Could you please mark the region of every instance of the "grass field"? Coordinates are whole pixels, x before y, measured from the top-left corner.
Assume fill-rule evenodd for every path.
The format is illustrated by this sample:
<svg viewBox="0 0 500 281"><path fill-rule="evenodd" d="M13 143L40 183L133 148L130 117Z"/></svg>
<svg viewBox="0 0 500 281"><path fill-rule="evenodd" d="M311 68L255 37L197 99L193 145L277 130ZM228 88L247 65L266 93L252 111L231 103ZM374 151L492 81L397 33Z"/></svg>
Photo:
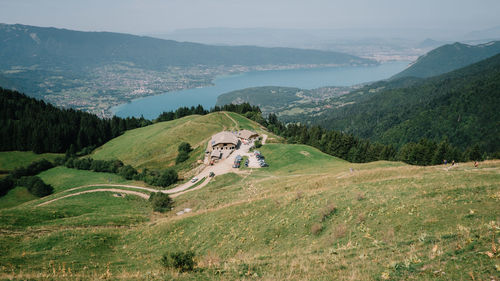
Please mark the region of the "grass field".
<svg viewBox="0 0 500 281"><path fill-rule="evenodd" d="M477 169L470 163L461 163L453 168L442 166L420 167L385 161L363 164L354 164L322 153L314 148L302 145L268 144L259 149L270 166L262 169L243 169L237 174L233 173L217 176L201 189L183 194L175 198L173 210L165 214L153 213L147 201L136 196L114 197L112 192L91 193L63 199L41 207L35 207L40 202L66 194L71 187L97 183L128 183L116 175L75 170L59 167L44 172L40 176L55 187L56 193L45 199L33 200L16 206L14 195L23 191L15 189L9 200L15 203L0 210L0 279L97 280L325 280L498 280L500 265L500 160L482 162ZM160 264L161 255L177 250L195 252L197 265L193 272L184 273L163 269ZM177 217L176 212L190 207L193 211Z"/></svg>
<svg viewBox="0 0 500 281"><path fill-rule="evenodd" d="M0 152L0 171L9 171L14 169L18 167L23 167L28 165L37 160L46 159L50 161L60 156L64 156L64 154L44 153L46 154L36 154L32 152L26 151L10 151L8 152Z"/></svg>

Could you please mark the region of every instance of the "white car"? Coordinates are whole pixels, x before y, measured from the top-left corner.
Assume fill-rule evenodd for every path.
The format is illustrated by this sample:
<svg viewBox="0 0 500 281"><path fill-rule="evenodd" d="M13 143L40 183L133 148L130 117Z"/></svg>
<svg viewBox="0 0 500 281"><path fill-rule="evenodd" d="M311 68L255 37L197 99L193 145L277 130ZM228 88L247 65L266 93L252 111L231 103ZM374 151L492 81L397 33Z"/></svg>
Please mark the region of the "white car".
<svg viewBox="0 0 500 281"><path fill-rule="evenodd" d="M199 180L197 179L199 178L195 177L191 179L191 182L194 183Z"/></svg>

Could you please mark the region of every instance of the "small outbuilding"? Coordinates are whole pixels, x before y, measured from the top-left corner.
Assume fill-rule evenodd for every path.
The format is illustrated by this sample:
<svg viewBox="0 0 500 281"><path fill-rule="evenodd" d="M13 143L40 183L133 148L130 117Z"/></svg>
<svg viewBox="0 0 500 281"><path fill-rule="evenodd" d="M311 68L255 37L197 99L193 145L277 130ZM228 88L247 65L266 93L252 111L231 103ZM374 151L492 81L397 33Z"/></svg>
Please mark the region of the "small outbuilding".
<svg viewBox="0 0 500 281"><path fill-rule="evenodd" d="M219 150L213 150L211 154L210 155L211 160L219 160L222 156L222 152Z"/></svg>
<svg viewBox="0 0 500 281"><path fill-rule="evenodd" d="M259 136L256 132L244 129L238 132L238 138L242 139L243 140L249 141L250 140L257 139Z"/></svg>

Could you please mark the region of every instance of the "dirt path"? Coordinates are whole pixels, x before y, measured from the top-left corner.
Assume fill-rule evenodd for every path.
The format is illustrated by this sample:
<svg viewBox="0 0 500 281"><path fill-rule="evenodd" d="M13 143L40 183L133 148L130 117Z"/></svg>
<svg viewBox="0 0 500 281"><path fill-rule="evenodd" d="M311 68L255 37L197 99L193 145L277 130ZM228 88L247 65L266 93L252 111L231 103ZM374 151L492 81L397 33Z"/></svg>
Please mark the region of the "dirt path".
<svg viewBox="0 0 500 281"><path fill-rule="evenodd" d="M235 126L238 130L239 127L237 122L228 114L226 113L228 112L224 112L224 113L228 118L232 120L235 125Z"/></svg>
<svg viewBox="0 0 500 281"><path fill-rule="evenodd" d="M266 139L267 141L268 135L267 134L263 134L262 144L264 144L262 145L266 144Z"/></svg>
<svg viewBox="0 0 500 281"><path fill-rule="evenodd" d="M76 187L69 189L63 191L63 192L67 192L84 188L91 187L100 187L104 186L111 187L123 187L135 189L145 190L151 192L157 192L161 190L156 189L139 186L128 185L114 184L93 184L91 185L87 185Z"/></svg>
<svg viewBox="0 0 500 281"><path fill-rule="evenodd" d="M100 188L102 189L98 189L83 191L67 195L47 201L37 205L37 207L40 206L46 205L51 203L62 199L79 195L88 193L101 192L109 192L122 193L134 195L138 196L145 199L149 199L149 195L139 192L126 190L110 188L106 189L104 188Z"/></svg>

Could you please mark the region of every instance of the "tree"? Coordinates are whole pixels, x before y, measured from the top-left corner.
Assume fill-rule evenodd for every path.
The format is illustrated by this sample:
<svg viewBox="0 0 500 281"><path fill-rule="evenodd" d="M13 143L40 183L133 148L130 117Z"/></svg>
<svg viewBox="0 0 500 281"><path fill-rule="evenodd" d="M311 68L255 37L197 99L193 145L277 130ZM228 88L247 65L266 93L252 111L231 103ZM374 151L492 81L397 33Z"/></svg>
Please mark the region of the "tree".
<svg viewBox="0 0 500 281"><path fill-rule="evenodd" d="M164 187L166 187L176 182L178 178L178 175L176 171L172 169L165 169L160 175L156 182L156 185Z"/></svg>
<svg viewBox="0 0 500 281"><path fill-rule="evenodd" d="M123 177L128 180L132 180L133 178L137 173L137 172L133 167L129 165L125 165L119 169L119 174Z"/></svg>
<svg viewBox="0 0 500 281"><path fill-rule="evenodd" d="M161 192L156 192L150 195L149 202L151 202L152 207L154 211L158 212L162 212L162 213L170 210L173 202L169 195Z"/></svg>
<svg viewBox="0 0 500 281"><path fill-rule="evenodd" d="M177 156L176 159L176 164L182 163L183 162L187 160L188 158L189 160L189 154L185 151L180 151Z"/></svg>
<svg viewBox="0 0 500 281"><path fill-rule="evenodd" d="M178 147L178 152L182 152L183 151L188 153L192 151L192 148L190 144L186 142L182 142Z"/></svg>

